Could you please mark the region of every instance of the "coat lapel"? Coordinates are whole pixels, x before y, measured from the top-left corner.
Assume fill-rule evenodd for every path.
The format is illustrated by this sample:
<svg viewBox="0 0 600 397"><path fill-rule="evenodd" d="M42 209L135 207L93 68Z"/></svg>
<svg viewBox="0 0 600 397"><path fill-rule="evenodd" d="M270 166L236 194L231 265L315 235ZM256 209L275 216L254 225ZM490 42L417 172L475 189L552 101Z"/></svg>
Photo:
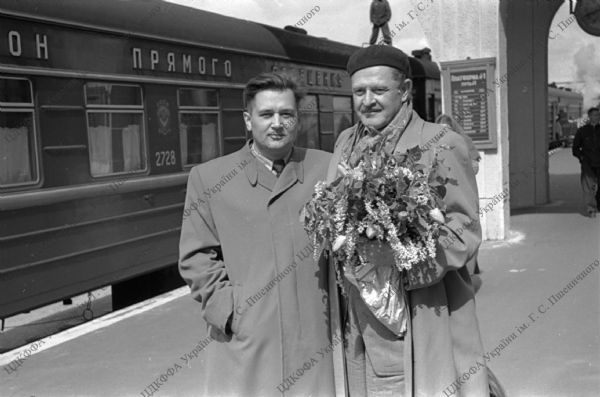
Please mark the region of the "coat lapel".
<svg viewBox="0 0 600 397"><path fill-rule="evenodd" d="M295 147L289 161L286 165L281 174L276 178L273 176L275 180L274 186L271 194L269 198L269 205L282 194L294 185L296 181L303 183L304 179L303 156L302 151Z"/></svg>
<svg viewBox="0 0 600 397"><path fill-rule="evenodd" d="M246 164L245 168L245 172L249 182L254 187L259 185L272 193L278 178L270 172L252 153L250 147L250 141L248 141L242 153L242 162Z"/></svg>
<svg viewBox="0 0 600 397"><path fill-rule="evenodd" d="M411 121L403 132L394 150L394 153L406 153L407 150L416 146L421 147L422 132L424 125L424 121L419 117L417 113L413 111Z"/></svg>

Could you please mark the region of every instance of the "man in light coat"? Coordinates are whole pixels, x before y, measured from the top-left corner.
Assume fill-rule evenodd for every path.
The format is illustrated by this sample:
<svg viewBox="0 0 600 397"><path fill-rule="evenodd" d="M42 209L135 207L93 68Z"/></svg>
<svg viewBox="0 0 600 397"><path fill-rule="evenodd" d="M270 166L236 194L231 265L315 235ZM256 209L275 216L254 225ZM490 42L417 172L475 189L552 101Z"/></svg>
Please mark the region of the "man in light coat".
<svg viewBox="0 0 600 397"><path fill-rule="evenodd" d="M342 132L337 140L327 179L330 183L339 176L339 165L353 167L359 158L356 154L370 142L395 145L393 151L400 154L417 145L421 148L419 163L431 165L434 150L444 144L452 148L439 153L445 167L450 167L449 177L456 181L447 184L444 200L447 207L446 218L438 244L436 259L423 271L413 270L403 273L403 286L407 290L408 330L405 334L396 334L386 327L363 300L368 294L361 294L362 282L359 273L354 273L355 280L345 279L344 286L347 296L337 295L332 261L330 271L331 322L335 338L339 333L345 336L345 350L337 345L334 354L337 389L347 387L350 396L441 396L488 396L488 378L476 314L474 297L470 278L465 264L474 256L481 241L481 230L478 221L478 196L475 178L464 139L456 133L439 125L425 122L412 110L410 70L408 56L394 47L377 45L360 49L350 57L347 68L351 78L355 110L360 120L356 125ZM392 255L367 256L368 247L356 247L373 267L395 266ZM454 239L453 243L444 245L440 242L450 236Z"/></svg>
<svg viewBox="0 0 600 397"><path fill-rule="evenodd" d="M246 126L252 133L252 139L239 151L194 167L189 175L181 234L179 267L182 276L191 288L192 297L199 302L211 339L202 352L204 364L199 379L202 388L197 395L214 396L329 396L334 393L327 297L327 266L313 260L313 249L299 220L300 209L310 198L317 181L324 179L330 157L329 153L294 146L298 129L298 102L300 98L295 82L284 74L266 73L253 78L247 85L245 92L247 108L244 117Z"/></svg>

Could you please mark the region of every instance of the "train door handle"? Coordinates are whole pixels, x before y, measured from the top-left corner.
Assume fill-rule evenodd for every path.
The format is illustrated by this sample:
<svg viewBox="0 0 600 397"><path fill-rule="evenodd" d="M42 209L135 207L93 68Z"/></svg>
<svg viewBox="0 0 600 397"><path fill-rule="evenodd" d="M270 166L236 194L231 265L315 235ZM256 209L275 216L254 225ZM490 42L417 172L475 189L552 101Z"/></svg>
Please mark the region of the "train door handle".
<svg viewBox="0 0 600 397"><path fill-rule="evenodd" d="M152 205L154 204L154 199L155 195L151 193L147 194L146 193L143 197L145 201Z"/></svg>

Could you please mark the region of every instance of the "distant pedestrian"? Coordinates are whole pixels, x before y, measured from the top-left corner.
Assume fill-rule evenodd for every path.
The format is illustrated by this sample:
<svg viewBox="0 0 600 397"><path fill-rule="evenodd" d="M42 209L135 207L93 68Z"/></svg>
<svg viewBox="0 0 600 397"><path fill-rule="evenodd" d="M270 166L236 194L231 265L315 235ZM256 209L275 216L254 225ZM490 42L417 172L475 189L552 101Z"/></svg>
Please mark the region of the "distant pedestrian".
<svg viewBox="0 0 600 397"><path fill-rule="evenodd" d="M588 110L589 123L583 126L577 130L574 140L572 150L573 155L578 158L581 164L581 182L587 214L591 217L595 217L600 207L600 188L599 190L600 179L600 109L593 107Z"/></svg>
<svg viewBox="0 0 600 397"><path fill-rule="evenodd" d="M391 9L387 0L372 0L370 11L370 20L373 24L372 33L370 40L370 44L372 45L376 43L380 27L381 29L384 43L390 45L392 44L392 40L389 28L388 23L391 18Z"/></svg>

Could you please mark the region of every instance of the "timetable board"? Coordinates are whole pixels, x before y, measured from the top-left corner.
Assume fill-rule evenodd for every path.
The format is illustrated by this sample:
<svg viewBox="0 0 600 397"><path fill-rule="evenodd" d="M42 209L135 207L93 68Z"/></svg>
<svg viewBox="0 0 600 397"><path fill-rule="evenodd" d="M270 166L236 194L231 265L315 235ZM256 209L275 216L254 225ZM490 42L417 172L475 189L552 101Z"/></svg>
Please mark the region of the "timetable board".
<svg viewBox="0 0 600 397"><path fill-rule="evenodd" d="M452 115L462 126L466 134L470 136L474 141L479 140L486 140L489 135L489 127L487 113L486 78L487 71L483 69L473 71L450 73L450 84L452 101L451 110Z"/></svg>
<svg viewBox="0 0 600 397"><path fill-rule="evenodd" d="M495 123L495 91L491 88L495 70L495 61L493 57L483 59L472 59L461 61L442 62L442 78L444 113L449 114L461 125L465 134L470 137L478 149L488 149L497 147L497 143Z"/></svg>

